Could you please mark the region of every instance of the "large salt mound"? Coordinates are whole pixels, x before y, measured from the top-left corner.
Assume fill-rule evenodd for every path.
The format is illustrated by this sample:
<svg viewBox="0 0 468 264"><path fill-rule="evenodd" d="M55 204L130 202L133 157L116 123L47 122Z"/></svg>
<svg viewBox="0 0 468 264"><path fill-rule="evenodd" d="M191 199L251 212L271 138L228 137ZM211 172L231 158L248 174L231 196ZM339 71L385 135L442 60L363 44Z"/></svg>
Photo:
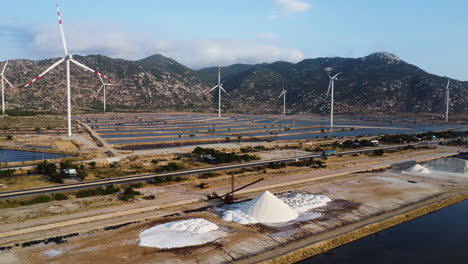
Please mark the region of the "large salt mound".
<svg viewBox="0 0 468 264"><path fill-rule="evenodd" d="M225 235L225 233L221 231L216 231L219 226L204 219L195 218L193 219L176 221L154 226L141 232L139 236L140 239L138 244L141 246L161 248L162 249L171 248L175 248L198 245L204 244L215 240Z"/></svg>
<svg viewBox="0 0 468 264"><path fill-rule="evenodd" d="M253 199L241 205L239 209L233 211L231 210L224 213L223 219L227 221L234 221L241 224L262 223L276 223L287 222L295 219L298 217L298 213L277 197L268 191L265 192Z"/></svg>
<svg viewBox="0 0 468 264"><path fill-rule="evenodd" d="M419 164L417 164L413 166L401 172L404 172L402 173L419 174L430 174L431 172L431 170Z"/></svg>

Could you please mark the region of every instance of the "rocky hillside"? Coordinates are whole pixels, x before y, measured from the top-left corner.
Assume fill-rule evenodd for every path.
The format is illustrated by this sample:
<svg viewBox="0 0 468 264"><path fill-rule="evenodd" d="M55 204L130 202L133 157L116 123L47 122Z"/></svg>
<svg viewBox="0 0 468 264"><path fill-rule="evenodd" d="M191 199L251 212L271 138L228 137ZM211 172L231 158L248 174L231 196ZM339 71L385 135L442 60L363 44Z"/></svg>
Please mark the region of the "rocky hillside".
<svg viewBox="0 0 468 264"><path fill-rule="evenodd" d="M229 112L258 113L278 113L281 109L281 100L277 99L283 88L287 89L287 108L290 113L312 112L317 113L324 113L329 111L329 100L326 96L328 81L327 70L333 73L342 72L335 84L335 108L338 113L401 112L444 112L444 95L447 78L430 74L413 65L407 63L392 54L381 52L357 59L345 58L327 58L307 59L297 63L279 62L255 65L237 64L222 68L222 81L230 96L224 96L223 107ZM206 93L217 81L217 66L194 71L171 59L160 55L156 55L137 61L131 61L91 55L93 56L74 56L76 60L111 77L113 86L108 87L108 108L115 110L135 109L140 111L161 110L209 111L216 108L216 92ZM21 60L11 60L5 75L14 84L15 88L6 87L7 109L49 110L64 112L66 99L66 90L64 64L55 69L26 89L21 88L59 58L39 61ZM71 71L72 94L74 109L102 109L102 94L97 97L97 90L102 84L97 76L72 64ZM451 88L451 112L468 113L468 82L453 81Z"/></svg>
<svg viewBox="0 0 468 264"><path fill-rule="evenodd" d="M445 108L444 95L447 78L430 74L413 65L407 63L396 56L389 53L382 52L372 54L366 57L354 59L348 58L328 58L306 59L296 64L285 62L277 62L269 64L244 65L242 70L236 65L223 68L222 72L224 87L231 95L225 98L226 108L231 111L251 113L278 113L281 109L283 102L277 98L283 88L288 89L287 100L287 106L290 112L309 112L324 113L329 111L329 100L326 96L329 80L326 70L331 74L342 72L335 84L335 108L337 112L352 112L356 113L375 112L443 112ZM468 82L463 82L452 80L451 91L451 111L462 113L468 113ZM200 70L206 80L214 80L216 71L213 67Z"/></svg>
<svg viewBox="0 0 468 264"><path fill-rule="evenodd" d="M211 106L210 102L213 95L204 93L212 84L201 80L195 72L173 60L160 55L156 55L137 61L131 61L91 55L93 56L75 56L74 59L88 66L105 74L111 78L110 83L114 85L107 88L107 95L108 109L128 109L151 110L155 109L182 110L186 109L201 110ZM38 110L52 110L62 111L66 105L66 92L65 67L64 63L50 72L32 85L23 90L23 86L60 58L41 60L42 61L16 60L10 61L5 76L14 84L15 88L7 87L6 92L7 109L16 108ZM98 109L102 108L102 92L97 97L97 91L102 84L97 76L71 63L71 79L73 104L75 109Z"/></svg>

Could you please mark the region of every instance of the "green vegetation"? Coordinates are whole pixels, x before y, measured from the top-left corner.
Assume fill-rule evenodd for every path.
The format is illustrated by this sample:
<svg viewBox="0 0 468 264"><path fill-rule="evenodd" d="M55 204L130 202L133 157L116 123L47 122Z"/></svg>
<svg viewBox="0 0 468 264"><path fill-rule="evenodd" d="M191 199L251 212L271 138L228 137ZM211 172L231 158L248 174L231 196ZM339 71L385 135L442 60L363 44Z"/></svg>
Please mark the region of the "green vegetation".
<svg viewBox="0 0 468 264"><path fill-rule="evenodd" d="M210 156L214 158L216 164L217 163L226 163L239 162L256 160L260 159L257 156L245 154L241 155L238 155L233 152L229 153L222 152L211 148L206 148L196 147L192 153L201 156ZM203 157L204 161L208 162L212 161L207 157Z"/></svg>
<svg viewBox="0 0 468 264"><path fill-rule="evenodd" d="M108 195L116 193L120 191L119 188L117 188L112 185L108 185L106 188L98 187L99 188L87 189L78 191L75 195L78 198L82 198L95 196L104 195Z"/></svg>
<svg viewBox="0 0 468 264"><path fill-rule="evenodd" d="M178 176L174 177L175 176L166 176L164 177L155 177L153 181L154 184L170 183L173 182L181 182L185 180L186 180L186 178Z"/></svg>
<svg viewBox="0 0 468 264"><path fill-rule="evenodd" d="M157 168L156 171L157 172L168 172L175 171L179 170L184 169L184 165L183 167L182 164L174 162L170 162L166 165L163 165Z"/></svg>
<svg viewBox="0 0 468 264"><path fill-rule="evenodd" d="M61 201L62 200L67 200L68 198L68 196L64 194L60 193L58 193L54 195L55 200Z"/></svg>
<svg viewBox="0 0 468 264"><path fill-rule="evenodd" d="M76 177L83 179L87 176L86 169L82 163L80 166L74 164L68 160L60 163L60 167L59 170L54 163L50 163L45 160L38 165L36 170L40 174L46 175L50 177L51 181L58 183L63 183L64 179L68 178L71 176L64 172L65 169L76 169L77 173Z"/></svg>
<svg viewBox="0 0 468 264"><path fill-rule="evenodd" d="M6 169L4 170L0 170L0 177L6 176L5 177L13 175L16 170L14 169Z"/></svg>
<svg viewBox="0 0 468 264"><path fill-rule="evenodd" d="M21 206L34 205L34 204L45 203L52 201L52 198L49 196L43 195L34 198L30 200L22 201L20 203Z"/></svg>
<svg viewBox="0 0 468 264"><path fill-rule="evenodd" d="M89 166L94 169L95 167L96 169L96 162L94 161L92 161L88 163Z"/></svg>
<svg viewBox="0 0 468 264"><path fill-rule="evenodd" d="M288 166L303 167L321 168L325 168L326 167L325 163L320 160L316 160L312 158L310 158L310 159L298 161L292 162L288 162L287 164Z"/></svg>
<svg viewBox="0 0 468 264"><path fill-rule="evenodd" d="M372 152L374 156L383 156L384 154L384 150L382 149L377 149Z"/></svg>

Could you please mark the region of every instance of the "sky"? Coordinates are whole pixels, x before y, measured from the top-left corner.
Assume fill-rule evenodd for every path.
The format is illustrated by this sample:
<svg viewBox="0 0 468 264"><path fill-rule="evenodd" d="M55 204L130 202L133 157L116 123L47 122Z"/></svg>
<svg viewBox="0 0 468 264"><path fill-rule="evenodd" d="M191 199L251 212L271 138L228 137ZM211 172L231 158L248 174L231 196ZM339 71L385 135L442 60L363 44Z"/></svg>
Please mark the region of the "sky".
<svg viewBox="0 0 468 264"><path fill-rule="evenodd" d="M468 15L468 1L461 0L259 0L58 0L4 0L2 4L2 14L0 21L0 62L9 58L40 59L63 56L63 52L54 4L59 4L70 53L79 55L99 54L117 58L136 60L155 54L161 54L174 59L194 69L210 66L240 63L257 63L283 61L298 62L306 58L327 57L362 57L374 52L383 51L391 52L407 62L418 66L428 72L461 80L468 80Z"/></svg>

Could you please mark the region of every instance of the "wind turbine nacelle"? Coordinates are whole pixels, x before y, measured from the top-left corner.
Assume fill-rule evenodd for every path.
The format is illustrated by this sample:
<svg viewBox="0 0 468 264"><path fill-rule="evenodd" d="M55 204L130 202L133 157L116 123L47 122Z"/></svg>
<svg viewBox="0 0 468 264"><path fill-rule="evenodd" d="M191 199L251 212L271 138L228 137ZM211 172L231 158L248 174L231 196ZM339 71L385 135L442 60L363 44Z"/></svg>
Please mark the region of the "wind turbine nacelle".
<svg viewBox="0 0 468 264"><path fill-rule="evenodd" d="M69 55L67 55L64 57L68 60L73 59L73 57L70 53Z"/></svg>

